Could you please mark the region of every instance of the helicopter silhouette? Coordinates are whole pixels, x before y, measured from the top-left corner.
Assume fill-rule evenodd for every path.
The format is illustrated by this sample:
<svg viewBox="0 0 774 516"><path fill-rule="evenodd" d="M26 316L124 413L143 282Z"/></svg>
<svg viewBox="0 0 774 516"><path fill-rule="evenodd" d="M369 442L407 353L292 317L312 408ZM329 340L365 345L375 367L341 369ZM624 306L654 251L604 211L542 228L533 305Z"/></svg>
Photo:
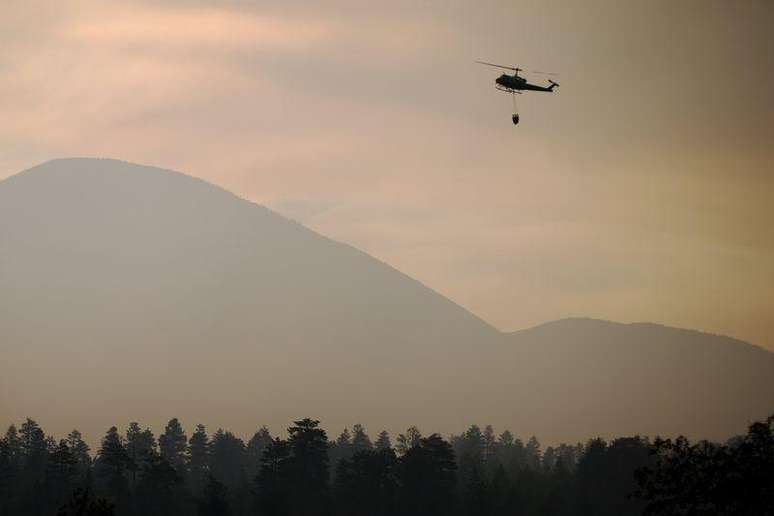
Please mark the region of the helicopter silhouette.
<svg viewBox="0 0 774 516"><path fill-rule="evenodd" d="M552 92L559 84L548 78L549 86L542 86L530 83L523 77L519 76L519 72L524 71L522 68L506 66L497 64L480 61L475 61L476 63L505 69L514 71L513 75L504 73L495 79L496 89L513 94L514 110L512 120L514 125L519 124L519 115L516 105L515 94L520 94L524 91L531 91ZM549 75L557 75L553 73L536 71L531 72L535 73Z"/></svg>

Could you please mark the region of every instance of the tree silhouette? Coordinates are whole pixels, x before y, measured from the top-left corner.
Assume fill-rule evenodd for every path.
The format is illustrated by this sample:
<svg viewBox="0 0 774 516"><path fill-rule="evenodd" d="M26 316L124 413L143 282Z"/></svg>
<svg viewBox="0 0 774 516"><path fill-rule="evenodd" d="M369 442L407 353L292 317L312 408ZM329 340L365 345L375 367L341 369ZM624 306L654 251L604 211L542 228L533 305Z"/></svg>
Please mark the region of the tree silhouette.
<svg viewBox="0 0 774 516"><path fill-rule="evenodd" d="M200 492L204 485L209 475L209 447L210 445L205 426L201 424L198 424L195 431L191 436L188 443L187 454L188 474L189 486L193 492Z"/></svg>
<svg viewBox="0 0 774 516"><path fill-rule="evenodd" d="M333 442L329 444L329 462L334 473L337 471L337 468L340 461L350 458L354 452L352 444L352 437L348 429L344 428L337 438Z"/></svg>
<svg viewBox="0 0 774 516"><path fill-rule="evenodd" d="M385 429L379 433L375 446L376 449L381 451L385 450L392 449L392 445L389 434Z"/></svg>
<svg viewBox="0 0 774 516"><path fill-rule="evenodd" d="M150 429L142 430L137 422L131 422L126 432L125 448L130 461L130 489L136 488L141 472L147 463L152 459L152 455L156 453L156 441Z"/></svg>
<svg viewBox="0 0 774 516"><path fill-rule="evenodd" d="M655 458L655 464L641 468L636 473L638 488L632 496L645 502L644 514L655 516L684 514L743 515L774 515L774 415L763 422L756 422L750 426L747 435L727 445L721 445L703 441L692 444L684 436L673 440L657 439L650 449Z"/></svg>
<svg viewBox="0 0 774 516"><path fill-rule="evenodd" d="M78 475L78 462L76 458L70 450L65 440L61 440L56 448L47 458L46 465L45 478L41 492L45 499L46 512L52 513L65 502L75 486Z"/></svg>
<svg viewBox="0 0 774 516"><path fill-rule="evenodd" d="M95 477L102 492L117 506L123 506L127 499L128 491L127 472L134 467L127 453L122 439L118 432L117 428L113 425L102 439L95 466Z"/></svg>
<svg viewBox="0 0 774 516"><path fill-rule="evenodd" d="M14 425L10 425L5 435L0 441L0 497L0 514L12 514L11 510L18 501L18 492L16 488L17 487L21 470L22 454L21 441L16 428Z"/></svg>
<svg viewBox="0 0 774 516"><path fill-rule="evenodd" d="M255 480L256 486L257 503L261 514L268 516L277 516L290 514L291 478L291 469L290 465L291 449L288 442L279 438L275 438L265 451L262 457L259 472Z"/></svg>
<svg viewBox="0 0 774 516"><path fill-rule="evenodd" d="M209 447L210 458L209 471L214 477L225 484L230 490L235 489L245 480L246 452L244 443L231 432L218 429L214 435Z"/></svg>
<svg viewBox="0 0 774 516"><path fill-rule="evenodd" d="M373 449L373 445L362 424L354 424L352 432L352 449L353 453L371 450Z"/></svg>
<svg viewBox="0 0 774 516"><path fill-rule="evenodd" d="M182 502L183 496L179 489L182 484L182 478L167 460L158 453L153 452L148 455L142 468L141 475L135 494L140 503L138 505L140 514L151 516L160 516L179 513L176 509Z"/></svg>
<svg viewBox="0 0 774 516"><path fill-rule="evenodd" d="M404 433L399 434L396 440L396 451L398 455L403 456L412 448L419 445L422 434L416 426L410 426L404 435Z"/></svg>
<svg viewBox="0 0 774 516"><path fill-rule="evenodd" d="M272 438L268 429L264 425L256 432L248 442L246 451L247 457L247 475L252 478L259 472L261 458L264 452L272 442Z"/></svg>
<svg viewBox="0 0 774 516"><path fill-rule="evenodd" d="M401 490L399 498L399 505L404 514L411 516L429 516L450 514L453 510L455 497L454 493L456 485L456 464L453 450L450 444L444 440L437 433L425 438L421 438L418 445L410 447L402 458L399 469L399 479Z"/></svg>
<svg viewBox="0 0 774 516"><path fill-rule="evenodd" d="M70 451L73 455L75 457L80 481L85 482L88 476L92 462L89 446L83 441L81 433L78 430L74 429L67 435L66 442Z"/></svg>
<svg viewBox="0 0 774 516"><path fill-rule="evenodd" d="M292 513L304 516L309 516L326 513L329 505L329 473L328 442L326 432L319 427L319 421L306 418L295 422L293 427L288 428L290 453L290 478Z"/></svg>
<svg viewBox="0 0 774 516"><path fill-rule="evenodd" d="M328 453L335 448L316 420L300 419L289 428L287 438L272 439L265 427L255 433L247 444L227 430L217 430L211 442L201 424L189 439L185 458L188 481L157 451L151 431L131 422L124 437L112 426L102 439L94 461L77 430L58 442L30 418L17 429L12 425L0 440L0 516L26 516L71 515L159 516L168 515L352 516L356 515L393 516L475 515L480 516L550 516L774 515L774 416L750 426L747 433L722 444L700 441L693 443L682 437L672 440L625 437L610 440L592 439L585 445L560 444L547 447L542 454L536 437L530 438L526 446L507 430L496 437L493 428L474 425L448 442L436 433L422 439L415 426L399 436L400 456L390 446L388 433L382 432L374 447L361 424L340 443L359 449L337 463L333 483L328 479L332 469ZM181 435L172 423L164 435ZM247 482L249 468L255 472L253 486ZM97 501L92 492L106 498Z"/></svg>
<svg viewBox="0 0 774 516"><path fill-rule="evenodd" d="M487 481L487 460L486 449L487 443L484 435L477 425L473 425L461 435L452 437L451 442L455 452L458 466L459 494L464 514L486 514L490 512Z"/></svg>
<svg viewBox="0 0 774 516"><path fill-rule="evenodd" d="M185 456L187 445L187 438L177 418L172 418L165 427L165 431L159 438L159 448L160 454L178 473L182 477L186 476L185 463Z"/></svg>
<svg viewBox="0 0 774 516"><path fill-rule="evenodd" d="M388 448L379 450L362 450L355 453L351 458L342 460L338 465L334 489L337 514L356 516L367 514L377 516L394 514L396 509L397 477L397 459L393 449Z"/></svg>

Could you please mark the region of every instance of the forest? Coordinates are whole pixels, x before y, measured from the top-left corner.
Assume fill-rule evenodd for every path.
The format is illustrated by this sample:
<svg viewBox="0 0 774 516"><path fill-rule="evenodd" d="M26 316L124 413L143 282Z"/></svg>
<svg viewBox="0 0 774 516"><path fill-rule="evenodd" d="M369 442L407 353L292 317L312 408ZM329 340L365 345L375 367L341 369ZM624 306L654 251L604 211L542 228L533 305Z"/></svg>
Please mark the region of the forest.
<svg viewBox="0 0 774 516"><path fill-rule="evenodd" d="M263 426L247 442L222 428L210 435L202 424L188 437L179 420L173 417L159 436L133 421L123 433L111 426L93 453L76 429L58 441L29 418L18 427L11 425L0 442L0 514L4 516L145 515L237 516L250 515L283 516L584 515L774 515L774 416L751 425L747 433L721 443L635 436L543 447L535 436L522 441L507 430L498 434L491 428L474 425L461 434L445 438L436 433L424 435L414 426L393 438L384 430L373 440L359 423L330 440L317 419L296 420L284 436L274 436Z"/></svg>

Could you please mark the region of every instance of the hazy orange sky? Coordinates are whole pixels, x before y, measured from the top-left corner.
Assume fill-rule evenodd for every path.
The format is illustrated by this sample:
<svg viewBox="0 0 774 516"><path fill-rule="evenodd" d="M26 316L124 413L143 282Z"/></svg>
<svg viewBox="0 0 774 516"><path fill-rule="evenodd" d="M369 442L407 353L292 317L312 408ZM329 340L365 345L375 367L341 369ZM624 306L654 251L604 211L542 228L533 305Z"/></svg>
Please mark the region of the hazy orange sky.
<svg viewBox="0 0 774 516"><path fill-rule="evenodd" d="M282 1L64 1L4 0L0 15L0 179L51 158L70 156L111 157L178 170L202 178L276 210L332 238L351 243L427 284L506 331L561 317L581 315L624 321L651 321L732 335L774 349L774 110L771 97L774 86L774 4L768 1L426 2L326 2L321 5ZM521 125L511 126L511 97L492 88L499 71L473 64L475 58L559 72L557 93L521 95Z"/></svg>

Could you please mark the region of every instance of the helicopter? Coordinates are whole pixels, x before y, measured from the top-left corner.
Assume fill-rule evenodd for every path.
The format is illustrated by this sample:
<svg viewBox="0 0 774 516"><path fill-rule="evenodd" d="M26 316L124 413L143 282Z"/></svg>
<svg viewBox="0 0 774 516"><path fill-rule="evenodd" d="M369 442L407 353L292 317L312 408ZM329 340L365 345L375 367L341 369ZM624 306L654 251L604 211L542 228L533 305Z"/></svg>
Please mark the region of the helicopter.
<svg viewBox="0 0 774 516"><path fill-rule="evenodd" d="M523 68L507 66L481 61L475 61L476 63L505 69L514 71L513 75L504 73L495 79L496 89L513 94L514 112L512 116L512 121L515 126L519 123L519 116L516 104L515 94L520 94L524 91L531 91L552 92L559 84L548 78L549 86L542 86L530 83L524 78L519 76L519 72L524 71ZM553 73L536 71L531 72L535 73L549 75L557 75Z"/></svg>

